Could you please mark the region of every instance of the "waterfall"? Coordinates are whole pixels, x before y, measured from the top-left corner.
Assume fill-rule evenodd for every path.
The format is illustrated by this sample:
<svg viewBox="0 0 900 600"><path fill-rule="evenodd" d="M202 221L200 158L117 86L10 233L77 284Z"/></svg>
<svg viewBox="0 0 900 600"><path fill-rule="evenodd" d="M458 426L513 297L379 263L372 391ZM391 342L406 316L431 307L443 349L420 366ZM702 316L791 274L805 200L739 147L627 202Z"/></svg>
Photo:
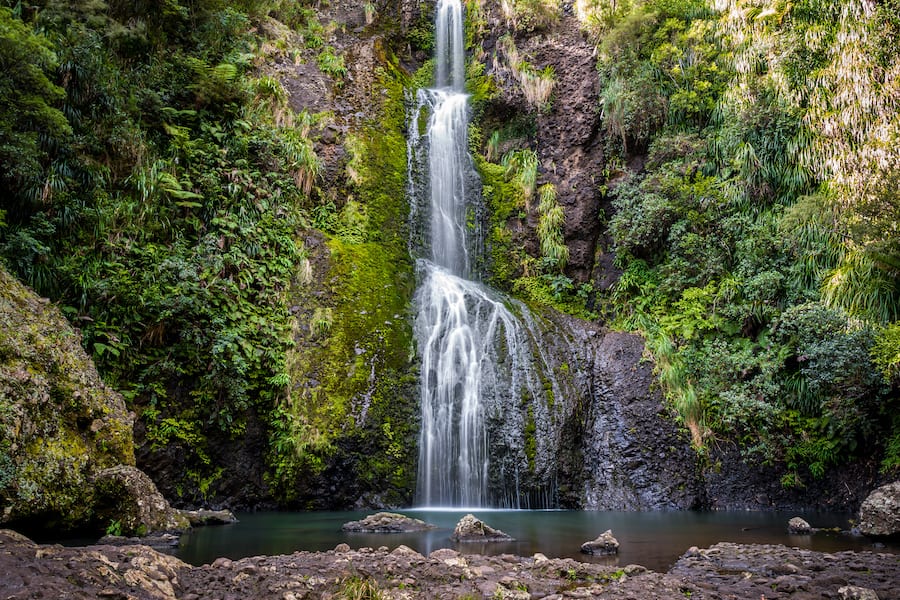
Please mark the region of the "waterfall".
<svg viewBox="0 0 900 600"><path fill-rule="evenodd" d="M468 121L463 38L463 13L460 0L438 0L436 20L436 88L417 91L415 106L409 119L410 201L412 208L413 251L420 256L416 264L420 283L414 298L417 312L415 332L421 363L421 421L417 491L418 504L429 506L554 506L555 472L552 462L555 440L552 394L562 394L547 358L532 352L532 346L541 343L533 317L521 306L478 282L473 264L481 246L477 224L481 208L480 185L467 148ZM541 482L523 496L519 486L527 471ZM529 425L537 450L526 452L524 439ZM428 115L426 132L422 136L419 123Z"/></svg>

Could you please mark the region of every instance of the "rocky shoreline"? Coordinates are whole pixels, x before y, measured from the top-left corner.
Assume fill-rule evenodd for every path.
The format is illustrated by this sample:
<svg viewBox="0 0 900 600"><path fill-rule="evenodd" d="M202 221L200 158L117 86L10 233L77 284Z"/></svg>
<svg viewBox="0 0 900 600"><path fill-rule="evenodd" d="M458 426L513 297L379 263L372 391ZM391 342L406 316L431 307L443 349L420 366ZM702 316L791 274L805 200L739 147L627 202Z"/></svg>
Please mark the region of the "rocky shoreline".
<svg viewBox="0 0 900 600"><path fill-rule="evenodd" d="M720 543L706 549L690 548L667 573L654 572L637 565L616 567L585 563L570 559L550 559L538 553L531 557L467 555L443 548L425 556L403 546L390 551L385 547L352 549L344 543L327 552L296 552L290 555L249 557L240 560L218 559L211 564L196 567L144 545L68 547L56 545L40 545L11 530L0 530L0 598L86 598L220 600L347 598L413 599L420 598L503 598L528 599L601 598L690 598L694 599L739 598L768 599L857 598L900 599L900 555L869 552L822 553L776 545L748 545Z"/></svg>

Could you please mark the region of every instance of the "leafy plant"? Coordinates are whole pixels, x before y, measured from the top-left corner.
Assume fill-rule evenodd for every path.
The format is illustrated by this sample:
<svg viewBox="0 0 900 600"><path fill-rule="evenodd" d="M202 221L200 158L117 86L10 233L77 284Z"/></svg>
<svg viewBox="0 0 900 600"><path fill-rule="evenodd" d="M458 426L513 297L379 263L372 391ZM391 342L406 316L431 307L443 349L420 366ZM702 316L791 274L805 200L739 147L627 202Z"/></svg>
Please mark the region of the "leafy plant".
<svg viewBox="0 0 900 600"><path fill-rule="evenodd" d="M336 52L334 48L330 46L325 46L318 55L317 59L317 63L322 72L340 81L346 76L348 71L344 61L344 57Z"/></svg>
<svg viewBox="0 0 900 600"><path fill-rule="evenodd" d="M105 535L110 536L123 536L123 526L120 520L112 519L107 526L105 531Z"/></svg>
<svg viewBox="0 0 900 600"><path fill-rule="evenodd" d="M337 596L345 600L382 600L384 596L377 584L373 579L355 576L346 578L341 581Z"/></svg>

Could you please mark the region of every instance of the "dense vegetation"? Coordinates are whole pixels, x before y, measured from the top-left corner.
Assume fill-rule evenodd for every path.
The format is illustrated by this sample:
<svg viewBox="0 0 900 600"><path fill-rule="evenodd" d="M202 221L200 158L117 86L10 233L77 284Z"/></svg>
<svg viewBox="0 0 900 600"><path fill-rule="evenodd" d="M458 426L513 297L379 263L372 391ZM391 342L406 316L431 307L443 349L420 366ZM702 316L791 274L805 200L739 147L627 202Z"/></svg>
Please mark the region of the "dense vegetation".
<svg viewBox="0 0 900 600"><path fill-rule="evenodd" d="M265 437L268 482L280 502L301 503L357 468L371 486L354 492L389 489L396 503L411 491L415 429L411 335L407 310L414 279L405 237L403 88L412 84L388 47L381 47L373 86L382 118L359 126L343 140L342 181L324 188L313 140L334 115L294 113L271 62L312 63L340 89L351 66L331 43L336 23L321 24L310 0L171 0L129 3L118 0L0 0L0 259L18 278L57 303L77 327L106 380L137 410L146 444L153 449L179 448L184 475L176 490L191 502L213 493L224 467L210 446L239 440L261 422ZM496 40L494 65L520 87L529 111L472 127L470 139L488 210L486 270L492 283L528 300L643 334L660 370L661 381L701 451L732 441L748 456L785 465L784 485L800 486L835 465L879 453L885 473L900 469L900 73L898 0L841 3L822 0L576 0L575 13L597 49L607 167L596 177L612 207L607 223L621 277L608 292L566 276L565 211L552 184L543 184L532 138L537 117L553 109L556 74L516 48L516 37L553 29L560 20L560 4L551 0L467 1L467 38L488 35L486 12L498 10L510 32ZM468 81L476 114L498 94L497 83L474 51ZM427 54L433 31L425 9L401 45ZM522 235L529 214L536 220L530 255ZM363 6L370 26L378 7Z"/></svg>
<svg viewBox="0 0 900 600"><path fill-rule="evenodd" d="M900 8L896 2L754 1L719 2L654 0L610 3L585 0L578 3L579 17L598 42L601 101L609 153L624 163L631 155L647 155L642 173L622 173L610 187L615 211L609 224L622 277L604 301L608 317L618 326L643 332L660 367L663 384L691 430L698 448L726 440L737 441L745 454L787 465L783 484L796 487L831 466L885 449L884 470L900 467L900 420L896 419L900 358L900 201L896 192L900 165L900 55L896 54Z"/></svg>
<svg viewBox="0 0 900 600"><path fill-rule="evenodd" d="M372 152L393 153L389 166L361 153L371 149L363 142L356 143L357 159L370 171L369 180L339 191L361 195L367 207L321 191L313 135L333 116L291 111L285 89L266 67L276 61L313 62L339 89L347 70L339 51L326 43L336 24L322 25L311 3L274 0L137 2L39 0L35 2L4 2L0 8L0 165L0 256L9 269L42 295L52 298L78 327L101 372L138 413L148 449L180 454L176 492L193 501L212 494L223 471L222 445L241 440L249 427L270 432L272 452L256 457L268 460L275 491L288 501L294 497L296 478L320 471L324 453L333 453L332 441L347 431L333 422L347 416L350 398L367 392L375 358L354 356L352 338L330 343L331 307L322 305L307 323L299 323L290 306L309 289L311 268L302 234L315 226L334 238L335 275L347 283L360 276L359 289L411 280L411 265L405 253L404 215L379 206L367 189L387 175L395 179L405 172L404 141L395 134ZM299 410L292 383L310 377L297 366L319 361L297 349L304 344L339 347L339 359L360 362L359 381L323 386L330 408L322 437L315 434L320 406ZM380 417L367 424L389 452L405 457L391 467L367 468L371 478L401 477L403 488L410 488L405 423L383 431ZM402 284L393 303L369 320L402 313L396 333L403 362L409 357ZM333 337L371 337L370 322L345 335L343 319ZM402 207L402 180L389 187L386 180L383 194ZM372 265L373 273L347 272L358 262ZM366 448L365 460L385 461L378 449ZM334 301L345 311L353 301L349 294ZM328 363L337 378L349 365ZM369 2L364 9L368 23L374 17L375 5Z"/></svg>
<svg viewBox="0 0 900 600"><path fill-rule="evenodd" d="M610 290L566 277L567 250L561 237L563 216L551 185L538 188L542 177L534 150L535 120L552 107L553 68L537 69L516 47L516 40L533 31L552 31L563 14L551 0L510 0L499 5L508 33L498 34L490 77L483 76L484 53L476 43L469 78L476 114L497 95L495 78L510 73L532 108L473 128L472 143L490 212L488 269L493 283L534 302L643 334L659 368L661 383L701 451L735 444L747 458L781 466L784 486L801 486L833 466L879 454L884 474L900 469L900 419L896 418L900 372L900 202L900 55L894 50L900 38L900 5L894 2L643 0L577 0L573 8L585 34L596 44L606 168L595 175L611 208L605 220L620 276ZM469 0L469 38L490 35L483 15L493 8L480 0ZM536 216L535 244L528 252L510 230L521 230L528 214ZM522 73L544 73L543 81Z"/></svg>

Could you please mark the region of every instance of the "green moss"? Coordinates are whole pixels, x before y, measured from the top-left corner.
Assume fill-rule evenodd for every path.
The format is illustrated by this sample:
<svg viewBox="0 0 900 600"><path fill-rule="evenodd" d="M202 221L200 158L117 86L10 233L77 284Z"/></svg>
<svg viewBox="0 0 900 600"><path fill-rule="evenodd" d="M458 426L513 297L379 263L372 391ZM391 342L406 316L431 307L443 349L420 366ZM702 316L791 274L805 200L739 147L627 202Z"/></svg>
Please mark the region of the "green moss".
<svg viewBox="0 0 900 600"><path fill-rule="evenodd" d="M274 412L270 478L279 496L286 502L301 503L310 497L305 492L310 480L339 465L353 464L352 472L360 476L355 488L343 492L387 494L400 503L407 499L412 488L415 445L415 378L412 374L412 335L409 306L415 284L413 263L407 250L408 207L405 196L406 150L403 92L407 78L396 66L395 59L382 49L384 60L378 70L378 87L387 91L379 120L354 133L348 141L350 159L347 166L348 194L355 206L353 219L344 218L346 207L341 211L343 226L338 226L315 263L328 271L315 278L322 282L317 291L296 284L294 293L312 315L328 313L330 326L314 330L300 322L296 328L297 349L288 359L288 370L295 385ZM333 504L343 503L342 498L331 498Z"/></svg>
<svg viewBox="0 0 900 600"><path fill-rule="evenodd" d="M533 473L535 469L536 443L536 425L533 412L533 407L529 404L527 411L526 421L524 431L524 449L529 465L529 470Z"/></svg>
<svg viewBox="0 0 900 600"><path fill-rule="evenodd" d="M134 463L131 423L121 398L105 387L80 345L79 336L68 325L56 307L40 299L0 269L0 424L0 504L5 508L4 520L37 520L49 527L67 529L87 525L92 518L93 502L92 474L109 466Z"/></svg>
<svg viewBox="0 0 900 600"><path fill-rule="evenodd" d="M525 202L520 190L513 182L507 180L504 166L489 162L476 153L475 164L482 181L484 201L489 214L489 224L486 240L486 252L488 280L494 287L509 290L513 281L521 272L521 267L526 255L523 248L513 243L512 235L508 227L511 220L524 216Z"/></svg>

